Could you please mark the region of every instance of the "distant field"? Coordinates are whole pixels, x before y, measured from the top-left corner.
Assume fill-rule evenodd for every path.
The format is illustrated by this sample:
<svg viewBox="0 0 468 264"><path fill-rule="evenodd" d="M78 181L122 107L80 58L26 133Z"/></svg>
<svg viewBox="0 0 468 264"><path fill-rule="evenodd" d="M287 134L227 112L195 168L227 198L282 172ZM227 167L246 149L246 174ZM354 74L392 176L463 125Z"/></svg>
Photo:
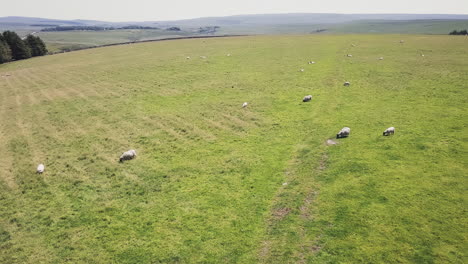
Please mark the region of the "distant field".
<svg viewBox="0 0 468 264"><path fill-rule="evenodd" d="M295 24L268 26L253 25L241 26L233 26L226 28L221 28L219 33L248 34L318 34L317 30L325 30L318 33L321 34L354 34L433 34L446 35L455 29L463 29L468 28L468 20L415 20L405 21L372 20L368 21L359 21L343 23L327 24Z"/></svg>
<svg viewBox="0 0 468 264"><path fill-rule="evenodd" d="M401 21L377 21L356 22L340 25L332 28L332 32L337 33L346 33L350 32L355 33L375 33L398 34L438 34L445 35L456 29L459 30L468 28L468 20L423 20Z"/></svg>
<svg viewBox="0 0 468 264"><path fill-rule="evenodd" d="M462 36L388 35L307 35L303 36L265 36L167 41L93 49L42 57L0 65L0 263L465 263L468 250L466 209L468 129L467 106L468 39ZM332 146L325 144L344 126L351 127L351 135ZM122 152L133 148L139 153L137 159L120 164L117 159ZM395 136L383 137L382 131L389 126L397 127ZM35 167L42 162L47 166L44 175L35 174ZM311 102L303 104L301 100L307 94L314 95ZM242 102L249 102L248 108L241 108ZM345 81L352 82L350 87L342 86Z"/></svg>
<svg viewBox="0 0 468 264"><path fill-rule="evenodd" d="M454 30L468 29L468 20L428 19L398 20L360 20L344 22L339 20L334 24L325 18L314 20L306 19L302 21L294 15L285 15L276 19L258 15L256 19L248 16L241 18L231 17L227 19L202 18L194 21L174 21L175 24L161 25L154 23L141 24L145 26L158 26L162 29L154 30L122 30L100 31L78 31L44 32L39 31L44 27L31 26L34 20L27 24L19 24L23 19L17 19L17 23L10 23L0 22L0 31L13 30L24 36L33 32L42 38L47 44L49 51L56 52L74 50L110 44L160 39L203 35L197 31L200 27L221 25L215 33L206 35L239 35L314 34L418 34L445 35ZM178 26L183 30L176 32L163 29L171 26ZM107 25L117 27L122 25L111 25ZM34 23L41 23L41 19ZM288 18L291 20L283 21Z"/></svg>
<svg viewBox="0 0 468 264"><path fill-rule="evenodd" d="M183 31L179 32L175 32L163 30L114 30L112 31L82 31L60 32L39 32L38 35L54 50L61 49L74 49L82 47L90 47L116 43L139 41L168 38L189 36L190 35L194 35L189 32Z"/></svg>

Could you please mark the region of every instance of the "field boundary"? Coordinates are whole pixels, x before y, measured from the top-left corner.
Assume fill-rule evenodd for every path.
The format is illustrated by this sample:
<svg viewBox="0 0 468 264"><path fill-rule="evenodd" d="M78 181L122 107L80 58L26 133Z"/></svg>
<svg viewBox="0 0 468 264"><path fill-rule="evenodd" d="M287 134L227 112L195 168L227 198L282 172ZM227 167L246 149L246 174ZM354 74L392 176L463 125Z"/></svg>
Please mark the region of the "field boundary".
<svg viewBox="0 0 468 264"><path fill-rule="evenodd" d="M178 40L191 39L195 39L216 38L241 37L246 36L256 36L254 35L244 35L241 34L237 35L227 35L205 36L197 36L177 37L167 38L148 40L135 41L123 42L108 44L94 46L86 47L81 48L67 51L65 50L46 54L49 55L53 55L72 52L77 51L91 49L107 47L123 45L126 45L135 44L152 42L169 41Z"/></svg>

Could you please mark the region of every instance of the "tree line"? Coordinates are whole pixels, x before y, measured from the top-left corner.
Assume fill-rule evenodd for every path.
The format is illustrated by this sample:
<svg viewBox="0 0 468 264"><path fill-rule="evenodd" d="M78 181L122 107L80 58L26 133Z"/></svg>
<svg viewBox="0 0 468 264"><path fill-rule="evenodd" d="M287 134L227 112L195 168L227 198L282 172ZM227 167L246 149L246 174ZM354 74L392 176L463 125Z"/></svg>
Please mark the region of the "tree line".
<svg viewBox="0 0 468 264"><path fill-rule="evenodd" d="M92 26L58 26L46 28L45 28L40 31L46 32L67 31L102 31L113 30L134 29L160 29L156 27L143 26L131 25L130 26L118 27L112 27Z"/></svg>
<svg viewBox="0 0 468 264"><path fill-rule="evenodd" d="M461 31L454 30L448 34L451 35L468 35L468 31L466 29L464 30L459 30Z"/></svg>
<svg viewBox="0 0 468 264"><path fill-rule="evenodd" d="M48 51L45 44L38 36L28 35L24 40L19 37L17 33L10 31L4 31L0 36L0 64L3 63L15 60L19 60L26 59L33 57L46 55Z"/></svg>

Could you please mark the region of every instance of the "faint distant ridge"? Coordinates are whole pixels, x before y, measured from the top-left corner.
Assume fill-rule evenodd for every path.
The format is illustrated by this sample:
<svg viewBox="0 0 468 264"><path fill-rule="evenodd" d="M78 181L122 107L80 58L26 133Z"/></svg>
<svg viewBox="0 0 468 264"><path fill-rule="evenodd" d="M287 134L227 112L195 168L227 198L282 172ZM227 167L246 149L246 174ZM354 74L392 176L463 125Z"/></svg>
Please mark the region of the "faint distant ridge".
<svg viewBox="0 0 468 264"><path fill-rule="evenodd" d="M106 23L108 22L97 21L95 20L65 20L51 19L45 18L29 17L13 16L9 16L7 17L0 17L0 23L4 23L25 24L41 25L46 24L44 25L50 24L57 25L55 24L72 25L88 25Z"/></svg>
<svg viewBox="0 0 468 264"><path fill-rule="evenodd" d="M325 13L315 14L317 13L293 13L289 14L264 14L240 15L221 17L208 17L171 21L165 21L157 22L164 24L191 25L201 25L199 26L210 25L226 26L233 25L276 25L299 24L334 24L358 21L375 20L432 20L468 20L468 14L384 14L347 14Z"/></svg>
<svg viewBox="0 0 468 264"><path fill-rule="evenodd" d="M304 24L332 24L345 23L357 21L376 20L393 20L397 21L412 20L468 20L468 14L347 14L325 13L292 13L290 14L263 14L239 15L220 17L205 17L199 18L178 20L158 21L156 17L154 21L134 21L110 22L94 20L82 20L78 19L72 20L66 20L16 16L0 17L0 24L9 24L35 26L44 25L71 26L112 26L116 27L129 25L146 26L157 24L161 25L194 26L226 26L273 25Z"/></svg>

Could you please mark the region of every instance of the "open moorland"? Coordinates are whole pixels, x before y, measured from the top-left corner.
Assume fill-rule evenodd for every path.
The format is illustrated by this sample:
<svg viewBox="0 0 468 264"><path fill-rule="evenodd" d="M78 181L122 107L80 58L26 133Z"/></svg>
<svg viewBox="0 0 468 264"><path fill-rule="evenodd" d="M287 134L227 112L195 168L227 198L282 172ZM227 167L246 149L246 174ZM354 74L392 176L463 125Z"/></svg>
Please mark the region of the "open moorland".
<svg viewBox="0 0 468 264"><path fill-rule="evenodd" d="M447 35L454 30L468 29L468 15L414 14L333 14L293 13L291 14L265 14L243 15L220 17L206 17L191 19L168 21L125 22L112 22L89 20L63 20L28 17L0 17L0 32L8 30L15 31L21 36L31 34L36 35L43 39L51 53L74 50L119 43L135 42L173 38L183 38L192 36L267 35L342 34L418 34ZM72 27L76 30L68 30L64 31L50 30L57 27ZM179 30L167 30L176 26ZM92 30L88 27L101 28ZM129 26L133 29L123 29Z"/></svg>
<svg viewBox="0 0 468 264"><path fill-rule="evenodd" d="M466 209L468 129L467 105L468 91L468 38L463 36L391 35L262 36L168 41L107 47L41 57L0 65L0 263L466 263L468 250ZM136 159L119 163L119 156L130 148L138 151ZM335 139L336 133L345 126L352 128L349 138ZM391 125L397 129L394 135L383 137L382 132ZM38 163L45 163L45 173L35 174ZM313 95L311 102L303 103L302 97Z"/></svg>

